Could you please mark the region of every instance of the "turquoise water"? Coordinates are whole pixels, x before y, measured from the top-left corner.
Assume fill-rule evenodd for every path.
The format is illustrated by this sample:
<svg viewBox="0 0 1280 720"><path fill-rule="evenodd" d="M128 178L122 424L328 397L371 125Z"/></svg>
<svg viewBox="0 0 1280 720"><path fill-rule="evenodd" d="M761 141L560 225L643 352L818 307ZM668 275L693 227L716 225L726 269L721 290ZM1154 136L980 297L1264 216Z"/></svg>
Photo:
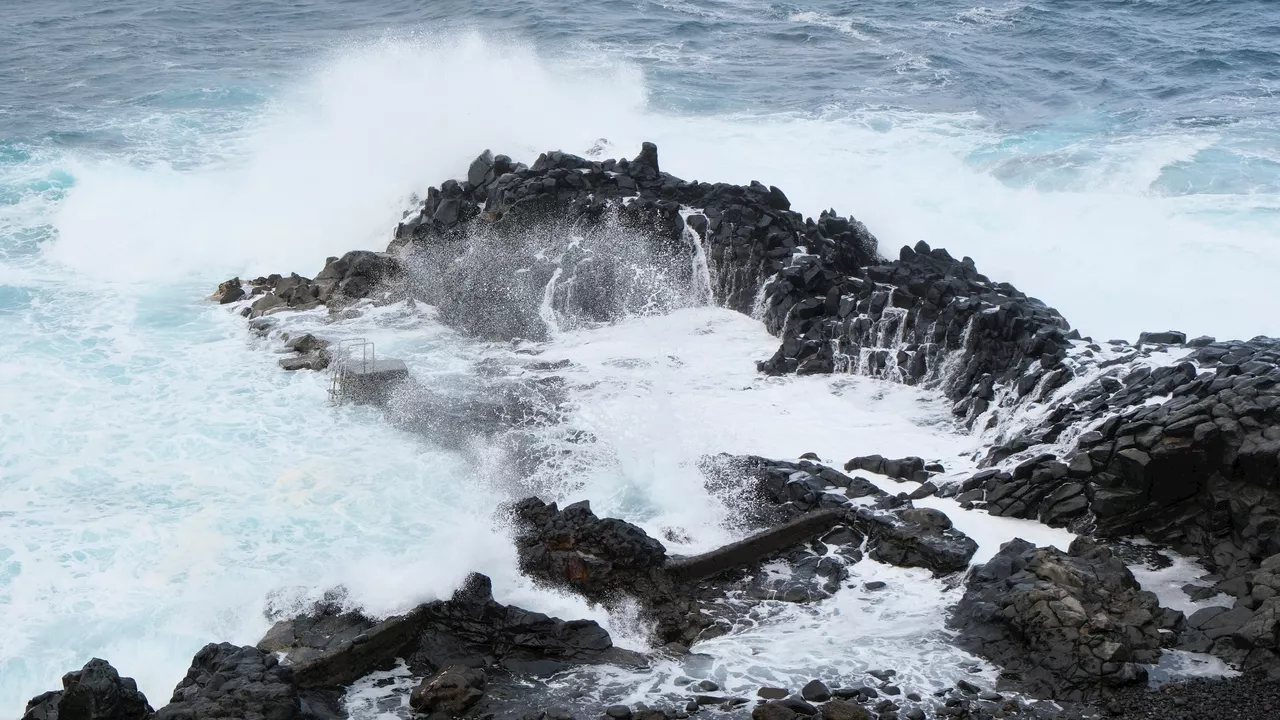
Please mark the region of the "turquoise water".
<svg viewBox="0 0 1280 720"><path fill-rule="evenodd" d="M519 598L506 542L489 529L494 490L465 492L476 458L404 437L367 413L327 408L323 377L283 375L238 320L203 300L228 275L317 271L324 257L357 247L380 248L414 192L457 174L485 147L529 160L549 147L581 152L606 137L614 154L633 155L643 139L659 142L664 168L690 178L777 184L808 214L831 206L865 220L887 250L922 238L975 258L983 270L1046 300L1099 339L1170 327L1222 336L1280 335L1280 153L1280 10L1271 2L1017 2L977 8L968 2L537 2L216 2L173 7L57 1L8 7L0 34L0 489L0 713L10 713L95 653L128 670L160 702L200 645L214 638L250 642L266 625L259 611L271 590L348 584L371 609L390 609L443 591L472 567L488 569ZM420 318L387 316L342 331L376 333L426 372L461 372L482 351ZM673 503L640 452L624 486L592 486L627 497L625 510L650 519Z"/></svg>

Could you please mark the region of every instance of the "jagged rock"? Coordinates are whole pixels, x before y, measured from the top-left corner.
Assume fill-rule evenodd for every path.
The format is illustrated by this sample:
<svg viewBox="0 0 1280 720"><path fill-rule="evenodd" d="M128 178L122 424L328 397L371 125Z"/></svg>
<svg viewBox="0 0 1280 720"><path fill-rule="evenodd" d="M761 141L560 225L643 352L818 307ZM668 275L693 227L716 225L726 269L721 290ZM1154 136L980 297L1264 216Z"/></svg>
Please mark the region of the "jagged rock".
<svg viewBox="0 0 1280 720"><path fill-rule="evenodd" d="M239 277L235 277L220 284L211 298L221 304L229 304L237 301L245 297L246 293L243 288L242 283Z"/></svg>
<svg viewBox="0 0 1280 720"><path fill-rule="evenodd" d="M261 296L250 305L249 312L249 317L254 318L260 317L285 307L287 303L271 293L268 293Z"/></svg>
<svg viewBox="0 0 1280 720"><path fill-rule="evenodd" d="M636 526L617 519L596 517L585 500L559 510L554 503L549 505L536 498L528 498L516 504L513 510L518 529L516 540L522 571L559 585L567 585L588 597L600 601L615 601L620 590L648 596L667 584L661 572L666 560L666 547Z"/></svg>
<svg viewBox="0 0 1280 720"><path fill-rule="evenodd" d="M850 476L822 464L806 460L796 463L753 456L720 455L703 457L698 465L705 478L708 490L722 498L750 526L770 525L816 509L845 507L851 500L869 497L887 497L886 493L864 478Z"/></svg>
<svg viewBox="0 0 1280 720"><path fill-rule="evenodd" d="M459 717L483 698L486 678L482 669L454 665L443 669L433 677L424 679L410 696L410 704L413 709L424 714L443 713L450 717Z"/></svg>
<svg viewBox="0 0 1280 720"><path fill-rule="evenodd" d="M308 370L322 370L328 367L331 361L331 356L328 350L329 342L318 338L309 333L297 337L291 338L285 343L285 348L298 353L298 355L280 360L279 365L286 371Z"/></svg>
<svg viewBox="0 0 1280 720"><path fill-rule="evenodd" d="M405 614L379 621L329 605L318 606L314 612L277 623L257 646L266 653L284 653L300 687L309 688L343 686L381 667L389 666L396 657L406 658L411 668L425 676L452 664L466 667L497 666L514 673L541 676L550 675L577 664L610 662L633 666L644 662L636 654L614 648L607 632L592 620L564 621L493 601L489 578L473 573L450 600L426 603Z"/></svg>
<svg viewBox="0 0 1280 720"><path fill-rule="evenodd" d="M93 658L81 670L63 675L63 690L44 693L28 702L22 720L146 720L152 716L152 709L132 678L123 677L105 660Z"/></svg>
<svg viewBox="0 0 1280 720"><path fill-rule="evenodd" d="M229 643L206 645L194 658L188 674L177 686L169 703L155 714L156 720L199 720L219 718L251 720L289 720L302 717L302 705L292 669L279 664L275 657L252 646L238 647Z"/></svg>
<svg viewBox="0 0 1280 720"><path fill-rule="evenodd" d="M1073 543L1070 554L1051 548L1038 548L1020 539L1004 544L992 560L969 573L965 595L954 610L949 623L960 632L959 645L1002 666L1001 683L1035 696L1072 701L1095 700L1110 688L1146 682L1145 666L1160 658L1163 626L1180 624L1182 614L1162 609L1153 593L1143 591L1123 562L1113 557L1108 549L1080 537Z"/></svg>
<svg viewBox="0 0 1280 720"><path fill-rule="evenodd" d="M929 569L938 574L945 574L966 569L977 549L977 543L953 527L945 513L932 509L905 508L889 512L880 511L870 508L857 508L855 526L864 531L868 539L868 555L875 560L904 567L921 567Z"/></svg>
<svg viewBox="0 0 1280 720"><path fill-rule="evenodd" d="M1209 652L1244 670L1272 672L1280 676L1280 554L1264 559L1259 569L1205 590L1211 596L1228 587L1237 598L1234 608L1214 607L1199 610L1187 620L1187 631L1181 635L1179 648L1197 652Z"/></svg>

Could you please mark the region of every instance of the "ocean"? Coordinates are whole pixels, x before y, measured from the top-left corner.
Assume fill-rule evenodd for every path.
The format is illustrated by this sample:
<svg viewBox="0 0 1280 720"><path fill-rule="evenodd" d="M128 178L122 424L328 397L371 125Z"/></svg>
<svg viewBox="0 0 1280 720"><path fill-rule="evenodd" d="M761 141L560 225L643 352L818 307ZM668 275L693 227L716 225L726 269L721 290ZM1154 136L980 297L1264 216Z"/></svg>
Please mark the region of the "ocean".
<svg viewBox="0 0 1280 720"><path fill-rule="evenodd" d="M326 257L357 248L383 249L399 217L428 186L460 175L486 147L527 162L549 149L633 157L644 140L658 143L663 169L688 179L779 185L806 215L831 207L865 222L888 255L923 238L1057 308L1084 334L1102 340L1169 328L1224 338L1280 335L1280 5L1270 0L1136 0L1015 2L975 7L972 0L770 3L753 0L560 2L267 0L172 3L8 0L0 16L0 626L0 715L20 715L23 703L93 656L106 657L160 705L206 641L255 642L268 625L263 608L295 605L339 584L369 613L391 613L448 593L471 569L492 574L498 598L562 616L599 618L623 645L642 646L641 631L582 602L530 586L515 570L514 550L491 518L495 503L530 489L559 500L591 499L595 509L679 538L678 551L706 549L736 537L691 464L703 453L744 452L788 458L812 451L833 462L869 452L949 458L961 470L980 440L951 425L945 401L927 391L853 377L763 378L753 370L777 345L755 320L705 306L555 333L543 354L571 359L569 421L599 438L590 454L531 478L515 478L500 449L479 438L463 447L404 434L367 409L328 406L323 375L284 373L242 322L205 298L229 276L320 271ZM945 642L941 613L951 591L925 575L863 563L858 569L919 590L889 600L853 594L816 609L783 608L775 620L703 647L724 662L726 683L860 669L886 658L915 666L921 683L944 683L968 658ZM368 338L445 386L511 349L458 336L434 320L430 308L394 306L325 329ZM1002 532L1065 544L1064 533L984 516L971 530L989 556ZM286 322L320 328L316 316Z"/></svg>

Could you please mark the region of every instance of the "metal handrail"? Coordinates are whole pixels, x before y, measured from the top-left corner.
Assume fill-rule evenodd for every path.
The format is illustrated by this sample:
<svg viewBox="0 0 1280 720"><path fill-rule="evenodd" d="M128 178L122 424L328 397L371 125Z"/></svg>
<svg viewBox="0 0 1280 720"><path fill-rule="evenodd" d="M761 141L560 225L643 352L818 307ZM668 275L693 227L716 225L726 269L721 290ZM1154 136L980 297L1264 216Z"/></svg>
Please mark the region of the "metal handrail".
<svg viewBox="0 0 1280 720"><path fill-rule="evenodd" d="M360 353L360 359L359 368L361 372L370 372L376 369L376 346L364 338L349 338L338 343L332 365L332 377L329 392L330 401L340 405L345 398L346 375L352 368L357 348Z"/></svg>

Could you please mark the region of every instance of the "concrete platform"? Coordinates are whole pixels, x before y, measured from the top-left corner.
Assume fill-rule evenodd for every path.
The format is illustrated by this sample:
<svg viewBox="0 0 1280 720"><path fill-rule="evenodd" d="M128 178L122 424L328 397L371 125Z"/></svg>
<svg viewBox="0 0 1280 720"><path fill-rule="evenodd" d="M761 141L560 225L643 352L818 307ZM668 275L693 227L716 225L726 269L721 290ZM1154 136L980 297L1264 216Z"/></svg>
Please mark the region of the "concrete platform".
<svg viewBox="0 0 1280 720"><path fill-rule="evenodd" d="M820 536L838 525L845 518L845 511L836 509L829 509L810 513L776 527L760 532L742 540L697 556L670 558L664 569L674 577L684 581L694 581L704 579L729 570L747 566L765 559L782 551Z"/></svg>
<svg viewBox="0 0 1280 720"><path fill-rule="evenodd" d="M337 391L342 401L351 401L361 404L385 405L390 392L395 385L409 377L408 368L402 360L389 358L370 362L350 361L340 363L335 367Z"/></svg>

